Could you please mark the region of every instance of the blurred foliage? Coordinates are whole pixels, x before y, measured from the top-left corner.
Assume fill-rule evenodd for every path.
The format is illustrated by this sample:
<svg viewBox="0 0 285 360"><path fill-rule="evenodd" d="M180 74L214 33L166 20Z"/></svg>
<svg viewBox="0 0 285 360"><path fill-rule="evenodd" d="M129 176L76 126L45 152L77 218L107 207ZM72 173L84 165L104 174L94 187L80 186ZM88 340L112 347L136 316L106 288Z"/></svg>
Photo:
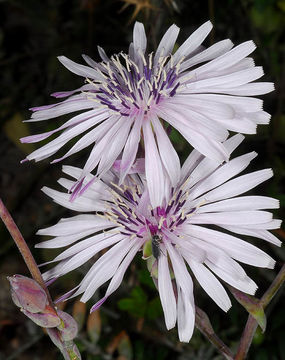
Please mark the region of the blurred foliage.
<svg viewBox="0 0 285 360"><path fill-rule="evenodd" d="M34 236L37 229L52 224L62 216L68 216L72 213L61 208L42 195L40 190L43 185L54 186L60 175L60 164L49 167L48 162L18 164L31 149L31 145L25 147L16 140L20 137L52 129L65 119L35 123L30 127L20 121L30 117L29 107L54 102L48 97L51 92L73 89L81 85L81 79L62 67L55 57L63 54L75 61L83 62L80 56L83 52L98 60L97 44L103 47L108 54L127 49L132 33L133 21L138 20L144 22L148 36L150 50L157 46L159 40L169 25L176 23L181 29L178 41L182 43L185 38L203 22L210 18L215 25L207 44L229 37L237 44L252 38L259 47L253 54L256 64L265 66L265 81L275 81L276 91L265 96L264 109L272 114L271 126L258 126L258 135L248 136L235 154L256 150L260 155L251 166L250 171L272 166L275 177L256 189L255 193L279 198L283 207L285 203L284 187L285 167L284 159L285 127L284 94L285 90L284 26L285 20L285 0L279 0L115 0L0 0L0 51L1 83L0 112L2 132L0 144L1 196L12 213L31 247L40 240ZM81 331L77 342L84 359L91 360L118 359L194 360L222 359L197 330L189 344L178 343L176 330L166 330L157 292L143 260L137 256L127 273L121 287L102 307L100 311L89 315L89 309L104 293L104 288L85 306L77 302L67 302L65 311L73 313L80 325ZM7 290L8 286L5 276L17 273L28 273L5 229L0 227L1 244L0 255L0 316L0 359L7 360L61 359L60 355L51 345L47 337L21 315L13 305ZM267 309L268 322L265 335L258 331L248 357L254 360L285 360L285 329L284 293L280 292ZM248 314L232 297L233 308L224 315L195 282L195 299L198 305L207 312L217 334L234 350L237 345ZM247 272L261 286L256 296L260 297L273 279L285 258L284 251L268 244L256 241L259 246L277 259L276 270L265 270L246 267ZM89 266L84 266L77 271L64 277L50 287L54 297L64 293L79 282ZM172 129L171 137L183 161L191 149L178 133ZM56 253L55 251L33 251L39 263L46 261ZM87 153L81 152L65 162L81 165ZM283 218L284 210L275 211L276 217ZM281 230L277 232L281 239L285 239L285 232Z"/></svg>

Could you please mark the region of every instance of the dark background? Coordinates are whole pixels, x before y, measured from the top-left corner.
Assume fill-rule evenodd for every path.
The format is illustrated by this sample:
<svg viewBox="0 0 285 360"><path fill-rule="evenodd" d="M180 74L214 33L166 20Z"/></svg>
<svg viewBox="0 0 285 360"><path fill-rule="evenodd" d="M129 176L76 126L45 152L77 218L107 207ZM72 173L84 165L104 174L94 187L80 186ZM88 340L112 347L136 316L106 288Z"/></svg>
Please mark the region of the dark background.
<svg viewBox="0 0 285 360"><path fill-rule="evenodd" d="M1 121L0 148L1 153L0 170L0 195L12 214L31 248L40 238L34 235L37 229L56 223L61 216L68 216L72 214L52 203L40 190L45 184L56 188L56 181L60 175L60 164L49 166L48 162L19 164L21 160L38 145L20 145L18 138L34 133L48 131L65 119L36 123L31 126L21 122L31 116L28 108L54 102L48 94L57 91L74 89L82 85L82 79L66 70L57 60L57 55L64 55L82 64L81 54L85 53L98 60L97 44L103 47L109 55L122 50L126 51L131 38L134 19L144 22L152 51L167 28L174 22L181 28L178 44L182 43L191 32L210 18L215 25L207 44L229 37L237 44L252 38L258 47L253 56L257 64L264 66L265 74L264 81L274 81L277 91L265 96L264 109L273 115L270 126L259 126L257 135L248 135L235 154L255 150L260 154L248 170L256 170L267 167L273 167L275 176L253 192L278 198L284 206L285 200L282 184L285 172L284 155L285 130L284 95L284 42L285 0L225 0L193 1L117 0L0 0L0 74L1 78L0 117ZM144 263L138 256L126 274L123 284L95 315L86 315L93 302L89 302L86 307L78 302L68 302L65 306L66 311L71 312L83 325L77 340L83 359L94 360L106 359L135 360L196 359L204 360L221 358L197 330L189 344L178 343L176 330L166 331L158 297ZM6 276L18 273L28 275L26 268L6 230L0 225L0 360L62 359L43 332L21 314L11 301ZM264 360L285 359L285 323L284 292L280 291L268 308L269 319L265 336L258 331L249 354L249 359ZM232 298L233 308L225 315L196 285L195 298L197 304L208 313L215 330L225 343L235 350L247 317L246 311ZM273 279L285 258L284 251L259 240L251 240L278 260L275 270L255 269L245 266L247 272L260 286L256 296L260 297ZM58 280L51 288L52 297L56 298L77 283L86 269L84 267ZM184 141L174 134L172 139L183 160L189 151ZM39 264L55 256L55 251L32 250ZM79 153L64 162L82 165L87 153ZM284 212L277 210L275 216L282 219ZM276 232L282 241L285 232Z"/></svg>

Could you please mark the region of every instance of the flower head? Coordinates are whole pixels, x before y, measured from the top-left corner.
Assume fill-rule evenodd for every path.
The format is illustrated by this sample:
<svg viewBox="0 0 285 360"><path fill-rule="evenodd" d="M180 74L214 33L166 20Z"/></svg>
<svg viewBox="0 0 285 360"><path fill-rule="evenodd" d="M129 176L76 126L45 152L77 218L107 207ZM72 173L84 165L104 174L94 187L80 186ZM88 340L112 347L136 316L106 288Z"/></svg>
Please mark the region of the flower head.
<svg viewBox="0 0 285 360"><path fill-rule="evenodd" d="M57 224L37 233L55 237L37 245L42 248L57 248L69 246L53 260L60 263L44 274L45 281L56 278L77 268L91 259L103 249L110 248L95 261L79 285L64 297L82 295L81 301L85 302L89 300L101 285L110 280L105 296L93 306L92 311L97 308L118 288L129 265L138 251L143 250L144 258L150 255L148 261L152 276L158 289L164 313L167 329L173 328L177 320L180 341L189 341L193 331L195 315L193 289L193 283L187 267L189 267L201 286L222 310L227 311L232 303L219 279L248 294L254 294L258 286L247 275L238 262L260 267L274 268L274 260L262 250L239 238L239 235L253 236L280 246L280 241L267 230L279 228L280 221L272 219L272 214L262 209L278 208L278 201L264 196L238 196L253 188L272 176L272 169L267 169L235 177L246 168L252 159L257 155L253 152L236 158L222 165L217 161L206 158L194 150L181 168L178 184L175 188L166 183L162 194L168 194L156 208L152 206L143 174L135 173L127 175L122 186L116 185L117 175L113 171L106 174L97 182L92 184L83 195L70 202L68 194L47 188L42 189L56 202L68 208L82 213L71 218L63 219ZM68 166L64 166L62 170L76 180L60 179L59 184L68 189L81 176L81 169ZM242 139L242 135L237 135L224 142L225 147L230 154ZM223 233L224 228L232 234ZM89 182L90 174L84 181Z"/></svg>
<svg viewBox="0 0 285 360"><path fill-rule="evenodd" d="M146 172L147 183L152 185L149 190L152 207L160 206L162 199L156 196L164 182L162 175L163 167L168 174L173 187L178 185L179 159L165 131L166 125L177 129L189 143L203 155L220 163L228 159L229 154L222 142L228 137L228 130L250 134L255 133L257 124L265 124L269 122L270 115L262 110L262 101L249 96L264 94L273 90L273 83L251 83L263 75L262 67L255 67L253 59L246 57L256 49L252 41L245 42L233 48L232 42L228 39L220 41L206 49L201 45L212 28L212 24L208 21L196 30L173 54L173 50L179 31L177 26L173 25L167 30L155 52L146 54L147 43L144 27L140 22L134 25L133 41L127 54L122 52L109 58L101 47L97 48L102 60L99 64L86 55L82 55L88 66L78 64L63 56L59 57L60 62L72 72L85 78L86 84L73 91L58 92L52 95L57 98L68 97L64 101L51 105L33 108L34 112L30 121L40 121L55 118L65 114L85 110L82 113L73 117L57 129L40 134L21 138L22 142L39 142L58 132L63 131L58 137L27 156L27 160L42 160L54 154L77 135L83 135L65 155L52 161L57 162L93 144L95 144L73 190L73 197L82 192L88 187L82 189L84 178L96 168L99 177L110 169L117 158L121 158L119 179L121 184L134 163L142 135L145 150ZM160 119L164 120L162 126Z"/></svg>

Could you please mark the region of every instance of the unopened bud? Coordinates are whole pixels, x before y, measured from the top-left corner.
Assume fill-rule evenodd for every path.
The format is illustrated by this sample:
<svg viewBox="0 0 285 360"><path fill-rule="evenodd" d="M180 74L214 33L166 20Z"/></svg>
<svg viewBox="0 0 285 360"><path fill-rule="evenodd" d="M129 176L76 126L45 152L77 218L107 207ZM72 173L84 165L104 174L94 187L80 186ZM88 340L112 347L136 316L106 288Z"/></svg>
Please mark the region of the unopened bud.
<svg viewBox="0 0 285 360"><path fill-rule="evenodd" d="M77 322L76 322L72 316L67 313L60 310L57 310L58 314L62 321L61 325L59 326L58 327L58 328L61 332L61 336L64 341L67 341L72 340L77 336L78 328Z"/></svg>
<svg viewBox="0 0 285 360"><path fill-rule="evenodd" d="M44 311L45 308L48 303L47 296L45 292L38 283L34 280L30 278L20 275L15 275L11 277L8 277L11 287L11 294L13 301L15 305L31 313L36 313Z"/></svg>
<svg viewBox="0 0 285 360"><path fill-rule="evenodd" d="M34 322L38 325L45 328L53 328L59 326L61 322L60 318L55 314L53 313L48 312L46 313L32 313L24 309L21 309L22 312Z"/></svg>

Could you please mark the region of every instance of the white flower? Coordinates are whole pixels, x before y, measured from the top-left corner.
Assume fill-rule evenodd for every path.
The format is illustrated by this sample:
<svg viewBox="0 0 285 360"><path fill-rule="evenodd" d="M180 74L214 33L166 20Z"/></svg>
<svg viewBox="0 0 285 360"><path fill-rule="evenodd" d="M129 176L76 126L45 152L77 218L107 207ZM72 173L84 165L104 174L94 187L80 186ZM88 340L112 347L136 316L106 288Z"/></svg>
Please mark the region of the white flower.
<svg viewBox="0 0 285 360"><path fill-rule="evenodd" d="M221 309L227 311L231 305L231 301L219 279L248 294L254 294L258 286L246 274L239 262L258 267L273 268L275 262L271 257L257 247L241 239L238 235L245 235L257 237L280 247L280 241L267 230L279 228L281 221L272 219L272 214L263 209L279 208L278 200L262 196L239 196L268 179L272 176L272 169L266 169L235 177L245 169L256 155L254 152L235 158L222 165L217 161L206 158L194 150L183 165L176 189L168 183L167 196L158 207L152 208L143 174L128 174L120 187L115 184L117 177L114 172L109 172L100 180L89 187L83 195L70 202L68 194L44 187L43 191L58 203L81 214L61 220L58 224L39 231L38 234L54 237L37 245L42 248L58 248L69 246L52 261L60 263L43 275L46 281L53 280L77 268L92 259L93 264L79 285L64 297L82 295L81 301L85 302L89 300L102 284L110 280L105 296L91 308L95 310L118 288L129 265L137 252L143 249L144 257L152 244L152 255L148 260L153 278L157 286L163 309L167 328L172 329L177 322L180 341L190 341L194 326L195 312L192 280L187 267L189 267L202 287ZM65 188L70 188L81 175L81 169L64 165L63 171L74 178L74 182L64 178L58 181ZM237 147L243 137L237 135L225 141L224 146L229 154ZM93 257L105 248L110 248L95 261ZM170 271L174 273L175 280L171 280ZM88 175L85 180L87 184L92 175ZM232 234L223 233L224 228ZM213 225L219 229L212 229Z"/></svg>
<svg viewBox="0 0 285 360"><path fill-rule="evenodd" d="M63 56L58 57L62 64L72 72L86 79L86 84L73 91L59 92L52 95L58 98L69 97L65 100L56 104L33 108L32 122L55 118L72 112L84 110L82 113L73 117L57 129L40 134L22 138L21 141L31 143L41 141L62 130L61 135L27 156L27 160L41 160L53 155L78 134L82 136L65 155L52 161L57 162L93 144L94 145L80 176L72 191L74 197L83 192L82 185L85 176L97 168L96 176L100 176L110 169L116 159L121 157L120 184L135 161L142 133L145 151L147 184L151 184L150 195L152 206L158 206L162 199L155 196L163 184L162 169L166 169L173 187L177 186L180 163L179 159L163 127L166 123L178 130L191 145L208 158L216 160L220 163L228 159L229 153L222 143L229 135L228 130L249 134L256 133L256 124L267 124L271 116L262 110L262 100L250 96L264 94L273 90L273 84L266 82L257 83L253 82L263 75L262 67L255 67L253 59L248 57L256 48L252 41L245 42L235 47L229 39L223 40L205 49L201 45L213 27L209 20L200 27L172 54L179 31L177 25L172 25L164 35L155 53L146 53L147 41L143 25L137 22L134 27L133 41L130 45L128 55L122 52L109 58L101 47L97 48L102 59L99 64L84 54L83 57L89 66L78 64ZM162 126L160 119L165 121Z"/></svg>

